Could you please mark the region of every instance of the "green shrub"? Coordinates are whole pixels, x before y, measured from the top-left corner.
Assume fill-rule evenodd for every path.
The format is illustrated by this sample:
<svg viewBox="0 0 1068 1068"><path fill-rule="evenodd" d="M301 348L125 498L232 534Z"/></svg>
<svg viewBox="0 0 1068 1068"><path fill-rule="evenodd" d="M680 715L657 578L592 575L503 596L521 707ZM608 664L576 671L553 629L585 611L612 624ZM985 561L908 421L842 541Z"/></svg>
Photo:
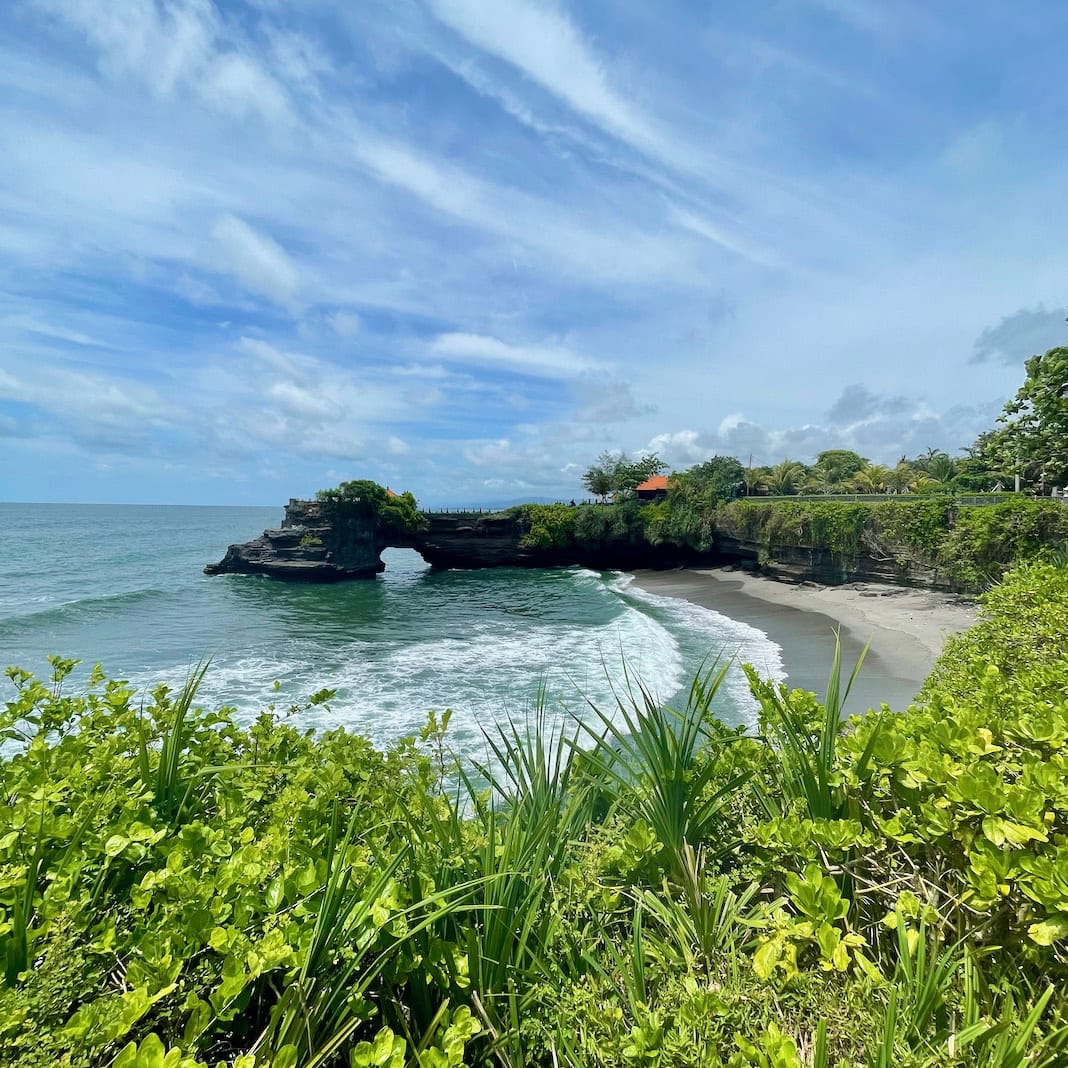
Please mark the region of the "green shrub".
<svg viewBox="0 0 1068 1068"><path fill-rule="evenodd" d="M352 480L340 483L338 487L318 491L315 497L331 510L342 515L364 514L374 519L385 534L405 534L424 529L427 521L419 509L414 495L407 491L401 494L395 494L371 480Z"/></svg>
<svg viewBox="0 0 1068 1068"><path fill-rule="evenodd" d="M711 712L720 674L697 678L682 710L665 709L638 686L570 734L546 731L544 717L488 733L492 763L478 770L448 759L448 712L384 752L346 731L304 732L274 708L242 728L227 709L205 713L194 702L201 671L177 694L160 687L144 698L95 669L86 688L70 689L74 661L55 659L49 680L9 668L14 693L0 716L0 1064L97 1066L448 1066L806 1066L1064 1065L1068 1047L1068 569L1042 561L1014 571L984 597L981 623L950 642L915 706L840 722L837 664L824 706L811 694L750 678L761 718L754 734L723 726ZM610 523L613 513L578 509L574 525ZM849 539L851 512L829 537ZM924 514L914 512L918 542L927 538ZM334 694L323 689L308 702L328 705Z"/></svg>
<svg viewBox="0 0 1068 1068"><path fill-rule="evenodd" d="M957 509L952 523L939 550L940 562L960 585L976 588L995 580L1008 568L1018 562L1030 559L1045 551L1053 551L1068 545L1068 505L1052 500L1029 500L1020 498L989 506Z"/></svg>
<svg viewBox="0 0 1068 1068"><path fill-rule="evenodd" d="M509 514L515 517L523 532L520 538L520 547L546 550L563 550L572 546L575 540L576 508L563 504L540 505L530 504L511 509Z"/></svg>

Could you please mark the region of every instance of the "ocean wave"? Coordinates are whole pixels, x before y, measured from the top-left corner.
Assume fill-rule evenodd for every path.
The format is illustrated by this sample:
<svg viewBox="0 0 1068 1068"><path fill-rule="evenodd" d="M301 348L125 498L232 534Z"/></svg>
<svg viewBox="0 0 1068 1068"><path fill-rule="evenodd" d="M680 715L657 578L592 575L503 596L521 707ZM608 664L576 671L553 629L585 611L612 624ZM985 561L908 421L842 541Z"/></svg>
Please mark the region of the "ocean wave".
<svg viewBox="0 0 1068 1068"><path fill-rule="evenodd" d="M597 627L540 624L509 632L481 632L472 641L461 635L398 645L372 658L353 657L338 675L339 698L330 716L336 717L345 703L356 713L355 728L365 730L377 739L394 738L417 730L429 709L454 709L451 731L456 742L481 740L481 731L507 718L527 715L540 691L550 723L561 723L588 710L587 701L611 715L616 697L626 686L624 663L632 678L645 678L665 698L677 690L683 678L682 653L668 629L638 608L627 608L612 622Z"/></svg>
<svg viewBox="0 0 1068 1068"><path fill-rule="evenodd" d="M741 664L751 664L763 677L782 681L787 677L782 655L782 648L760 629L717 611L680 598L652 593L634 584L634 575L617 573L607 582L611 589L624 600L637 601L669 613L675 623L692 631L699 640L707 644L706 666L726 660L733 661L724 682L731 701L743 714L748 724L752 726L758 706L749 689L748 681L741 669Z"/></svg>
<svg viewBox="0 0 1068 1068"><path fill-rule="evenodd" d="M546 721L553 727L572 722L576 715L595 720L587 701L612 716L617 698L639 679L665 701L679 689L685 679L682 651L668 628L637 606L624 606L613 621L598 626L546 624L540 620L516 630L482 629L422 640L350 641L327 657L315 642L288 642L283 648L213 661L197 699L204 706L232 705L246 724L271 705L282 713L325 685L338 693L327 706L310 707L299 714L299 726L327 729L343 726L383 745L417 732L431 710L454 709L449 732L452 744L466 756L484 756L483 732L510 718L522 722L542 694ZM177 689L189 675L184 663L129 680L142 688L163 682Z"/></svg>
<svg viewBox="0 0 1068 1068"><path fill-rule="evenodd" d="M10 627L19 627L64 620L77 615L98 615L122 611L132 605L168 596L168 591L153 586L138 589L54 602L50 596L38 596L10 602L16 609L21 605L48 603L47 607L25 611L16 611L0 619L0 630Z"/></svg>

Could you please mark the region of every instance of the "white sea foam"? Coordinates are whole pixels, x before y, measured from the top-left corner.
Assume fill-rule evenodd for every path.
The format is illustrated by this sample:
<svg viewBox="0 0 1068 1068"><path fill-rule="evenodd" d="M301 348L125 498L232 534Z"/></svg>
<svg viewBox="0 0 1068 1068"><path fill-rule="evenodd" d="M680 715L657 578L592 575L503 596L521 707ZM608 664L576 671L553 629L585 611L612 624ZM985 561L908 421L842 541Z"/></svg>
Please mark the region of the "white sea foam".
<svg viewBox="0 0 1068 1068"><path fill-rule="evenodd" d="M748 723L752 723L757 707L741 668L741 664L750 664L765 678L784 680L786 676L781 647L765 633L752 625L683 599L651 593L634 584L634 575L617 574L609 582L610 587L623 598L640 602L670 613L673 621L692 632L705 649L702 655L708 667L716 660L732 659L733 663L724 681L732 703L742 712Z"/></svg>
<svg viewBox="0 0 1068 1068"><path fill-rule="evenodd" d="M659 699L669 699L684 683L684 659L679 645L669 628L635 604L616 605L617 617L602 625L541 621L510 631L476 622L455 636L413 641L348 642L324 660L322 648L312 642L290 641L266 653L215 660L197 698L204 706L234 705L245 723L272 704L280 713L325 685L338 693L328 706L311 707L299 714L299 726L323 729L344 726L383 745L418 731L430 710L454 709L449 733L455 748L472 755L483 755L482 731L511 718L523 720L542 688L549 724L569 722L572 715L592 717L587 700L610 715L626 686L624 667L632 683L640 679ZM183 664L130 679L142 687L163 682L177 689L188 677L188 666ZM591 576L604 589L600 575L592 572L575 575L579 582Z"/></svg>
<svg viewBox="0 0 1068 1068"><path fill-rule="evenodd" d="M431 709L453 708L450 738L459 752L483 756L482 730L529 713L541 687L550 724L562 724L573 715L593 718L587 700L609 715L628 684L640 681L660 700L672 699L704 661L723 656L754 664L763 675L784 678L780 648L757 628L683 600L649 593L633 585L631 576L573 569L557 592L547 617L455 617L452 631L419 638L387 634L377 641L348 639L328 646L315 637L277 640L214 659L198 697L203 706L234 705L245 723L270 706L283 713L324 686L338 691L329 704L300 711L296 722L302 727L326 729L341 726L366 735L380 745L417 732ZM751 719L755 706L739 666L728 673L723 710L729 718ZM131 682L145 687L163 682L177 689L185 682L190 666L184 663L131 676Z"/></svg>
<svg viewBox="0 0 1068 1068"><path fill-rule="evenodd" d="M378 741L416 732L430 708L455 710L450 731L459 746L481 745L481 731L529 711L540 688L544 691L550 722L564 722L571 713L582 715L587 700L608 712L615 706L614 692L624 689L623 658L633 677L648 677L662 696L671 696L682 682L683 666L680 648L668 629L635 607L626 607L616 620L599 627L544 624L514 632L485 630L468 638L446 638L407 644L397 643L369 658L357 651L337 674L338 698L324 717L367 732Z"/></svg>

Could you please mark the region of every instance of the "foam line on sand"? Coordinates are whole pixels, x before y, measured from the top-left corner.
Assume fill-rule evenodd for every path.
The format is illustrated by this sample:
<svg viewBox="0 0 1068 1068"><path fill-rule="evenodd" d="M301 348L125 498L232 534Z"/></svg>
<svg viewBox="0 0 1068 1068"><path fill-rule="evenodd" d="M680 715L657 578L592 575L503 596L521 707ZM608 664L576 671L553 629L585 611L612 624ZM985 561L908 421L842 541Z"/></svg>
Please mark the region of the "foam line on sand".
<svg viewBox="0 0 1068 1068"><path fill-rule="evenodd" d="M829 587L812 584L792 585L740 570L698 569L663 572L636 571L635 583L652 593L682 598L758 627L782 648L788 684L823 694L833 652L833 630L838 629L842 637L843 657L847 672L869 639L871 648L846 709L857 713L885 702L896 708L904 708L919 689L941 651L947 637L971 627L977 616L975 603L963 598L924 590L866 584Z"/></svg>

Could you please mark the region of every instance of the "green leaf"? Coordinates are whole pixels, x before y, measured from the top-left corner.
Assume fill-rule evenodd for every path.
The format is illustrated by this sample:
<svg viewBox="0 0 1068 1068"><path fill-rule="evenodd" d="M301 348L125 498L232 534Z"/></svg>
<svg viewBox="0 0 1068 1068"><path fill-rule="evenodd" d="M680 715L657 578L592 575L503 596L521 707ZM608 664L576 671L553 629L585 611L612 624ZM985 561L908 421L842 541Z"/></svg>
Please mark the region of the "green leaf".
<svg viewBox="0 0 1068 1068"><path fill-rule="evenodd" d="M273 911L278 909L284 900L284 881L280 874L274 878L268 886L265 896L265 902L268 908Z"/></svg>
<svg viewBox="0 0 1068 1068"><path fill-rule="evenodd" d="M279 1048L275 1053L270 1062L272 1068L295 1068L298 1057L298 1053L297 1046L293 1044L288 1044Z"/></svg>
<svg viewBox="0 0 1068 1068"><path fill-rule="evenodd" d="M166 1052L163 1042L156 1033L151 1033L142 1041L138 1051L137 1068L164 1068L164 1063Z"/></svg>
<svg viewBox="0 0 1068 1068"><path fill-rule="evenodd" d="M108 838L105 844L104 851L107 856L113 858L121 854L131 843L131 839L121 835L115 834Z"/></svg>
<svg viewBox="0 0 1068 1068"><path fill-rule="evenodd" d="M753 956L753 965L754 971L758 977L767 981L771 976L782 955L783 944L781 938L772 938L760 945Z"/></svg>
<svg viewBox="0 0 1068 1068"><path fill-rule="evenodd" d="M1029 937L1036 943L1043 946L1049 946L1068 937L1068 915L1059 915L1043 921L1029 925L1028 932Z"/></svg>

